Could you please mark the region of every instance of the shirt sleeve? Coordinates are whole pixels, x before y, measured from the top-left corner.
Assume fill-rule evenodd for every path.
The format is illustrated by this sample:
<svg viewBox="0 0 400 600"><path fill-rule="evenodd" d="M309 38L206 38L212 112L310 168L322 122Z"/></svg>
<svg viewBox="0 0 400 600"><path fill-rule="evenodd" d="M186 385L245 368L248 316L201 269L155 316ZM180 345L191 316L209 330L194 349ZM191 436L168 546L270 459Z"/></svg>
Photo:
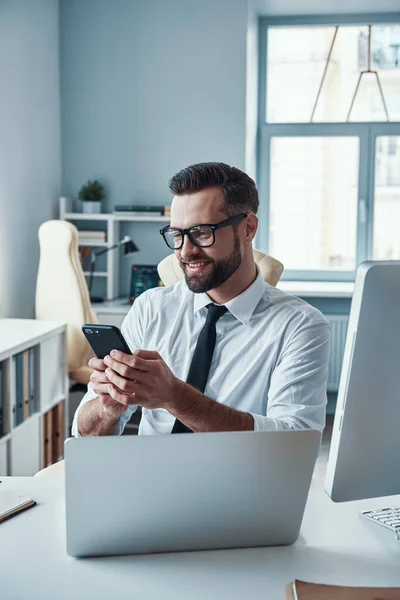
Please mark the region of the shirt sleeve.
<svg viewBox="0 0 400 600"><path fill-rule="evenodd" d="M134 303L125 318L121 326L121 331L132 352L142 347L143 333L143 316L141 304L138 298ZM71 433L73 437L81 437L78 428L78 417L80 408L86 403L98 397L93 390L93 384L89 382L85 396L82 399L74 415ZM121 435L124 429L126 424L130 419L132 414L137 410L137 406L132 405L128 407L126 411L121 415L119 423L119 435Z"/></svg>
<svg viewBox="0 0 400 600"><path fill-rule="evenodd" d="M324 428L325 422L327 398L326 391L330 345L330 328L325 318L306 322L292 334L279 362L273 371L268 395L267 416L251 413L254 419L254 431L293 429L315 429L321 432Z"/></svg>

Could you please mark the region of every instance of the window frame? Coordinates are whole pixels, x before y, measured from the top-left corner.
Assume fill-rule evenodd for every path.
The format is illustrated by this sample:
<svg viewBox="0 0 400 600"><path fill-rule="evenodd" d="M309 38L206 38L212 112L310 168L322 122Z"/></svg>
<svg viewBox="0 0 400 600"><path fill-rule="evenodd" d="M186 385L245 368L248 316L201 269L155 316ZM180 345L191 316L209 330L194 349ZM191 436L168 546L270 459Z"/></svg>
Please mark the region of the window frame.
<svg viewBox="0 0 400 600"><path fill-rule="evenodd" d="M400 24L400 13L387 13L383 14L308 16L297 17L259 18L259 71L258 75L259 87L258 110L257 167L257 181L260 194L259 227L255 240L255 247L264 252L269 254L270 166L270 157L271 141L273 137L347 137L359 137L359 161L358 184L355 271L331 270L284 270L282 280L313 281L354 281L357 267L361 262L372 258L375 179L375 143L378 136L400 135L400 122L367 122L281 123L270 123L266 121L267 71L267 51L268 31L269 27L290 26L315 26Z"/></svg>

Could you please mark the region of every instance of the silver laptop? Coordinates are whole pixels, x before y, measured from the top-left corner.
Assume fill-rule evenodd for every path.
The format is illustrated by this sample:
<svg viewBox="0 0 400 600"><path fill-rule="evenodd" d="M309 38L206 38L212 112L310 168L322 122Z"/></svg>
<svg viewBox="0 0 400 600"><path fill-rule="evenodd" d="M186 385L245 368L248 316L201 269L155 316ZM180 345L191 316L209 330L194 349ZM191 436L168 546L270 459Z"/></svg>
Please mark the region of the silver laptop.
<svg viewBox="0 0 400 600"><path fill-rule="evenodd" d="M302 431L204 433L176 435L69 438L65 444L67 552L71 556L78 557L214 549L292 544L298 537L315 461L319 450L321 435L318 431Z"/></svg>

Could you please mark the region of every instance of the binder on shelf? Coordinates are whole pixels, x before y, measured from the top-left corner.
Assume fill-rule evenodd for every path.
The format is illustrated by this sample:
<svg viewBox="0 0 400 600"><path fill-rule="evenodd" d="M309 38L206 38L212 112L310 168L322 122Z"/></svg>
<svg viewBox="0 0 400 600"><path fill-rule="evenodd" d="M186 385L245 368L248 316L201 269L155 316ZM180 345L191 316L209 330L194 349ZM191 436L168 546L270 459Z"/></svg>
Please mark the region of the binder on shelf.
<svg viewBox="0 0 400 600"><path fill-rule="evenodd" d="M25 350L23 353L23 421L29 418L30 414L29 410L30 404L29 368L29 350Z"/></svg>
<svg viewBox="0 0 400 600"><path fill-rule="evenodd" d="M4 406L4 395L5 397L4 388L3 364L4 363L0 362L0 439L4 434L4 412L3 414Z"/></svg>
<svg viewBox="0 0 400 600"><path fill-rule="evenodd" d="M32 416L36 411L36 395L35 391L36 379L35 375L36 371L35 351L35 347L29 348L29 416Z"/></svg>
<svg viewBox="0 0 400 600"><path fill-rule="evenodd" d="M20 425L23 421L23 353L19 353L14 357L15 373L15 404L13 408L14 418L14 426Z"/></svg>
<svg viewBox="0 0 400 600"><path fill-rule="evenodd" d="M43 416L43 462L44 468L52 464L53 432L53 425L52 412L48 410Z"/></svg>
<svg viewBox="0 0 400 600"><path fill-rule="evenodd" d="M62 401L52 409L53 438L52 451L52 463L58 462L58 461L63 459L64 431L65 407L64 401Z"/></svg>
<svg viewBox="0 0 400 600"><path fill-rule="evenodd" d="M48 436L47 417L47 413L45 413L42 417L42 460L43 468L47 467L47 452Z"/></svg>

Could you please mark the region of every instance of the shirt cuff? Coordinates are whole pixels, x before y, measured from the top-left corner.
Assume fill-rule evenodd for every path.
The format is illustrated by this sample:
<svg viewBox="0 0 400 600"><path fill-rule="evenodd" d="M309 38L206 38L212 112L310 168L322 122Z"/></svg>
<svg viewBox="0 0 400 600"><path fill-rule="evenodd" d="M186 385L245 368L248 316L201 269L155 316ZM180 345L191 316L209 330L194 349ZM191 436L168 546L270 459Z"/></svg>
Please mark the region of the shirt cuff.
<svg viewBox="0 0 400 600"><path fill-rule="evenodd" d="M290 425L280 420L254 413L250 413L254 420L254 431L279 431L287 429L291 429Z"/></svg>
<svg viewBox="0 0 400 600"><path fill-rule="evenodd" d="M71 435L76 438L83 437L80 433L78 427L78 418L80 409L83 405L99 396L93 391L93 386L92 382L90 382L86 393L75 412L71 431ZM121 416L119 422L119 430L118 435L121 435L124 429L126 424L137 409L137 405L132 405L127 408Z"/></svg>

